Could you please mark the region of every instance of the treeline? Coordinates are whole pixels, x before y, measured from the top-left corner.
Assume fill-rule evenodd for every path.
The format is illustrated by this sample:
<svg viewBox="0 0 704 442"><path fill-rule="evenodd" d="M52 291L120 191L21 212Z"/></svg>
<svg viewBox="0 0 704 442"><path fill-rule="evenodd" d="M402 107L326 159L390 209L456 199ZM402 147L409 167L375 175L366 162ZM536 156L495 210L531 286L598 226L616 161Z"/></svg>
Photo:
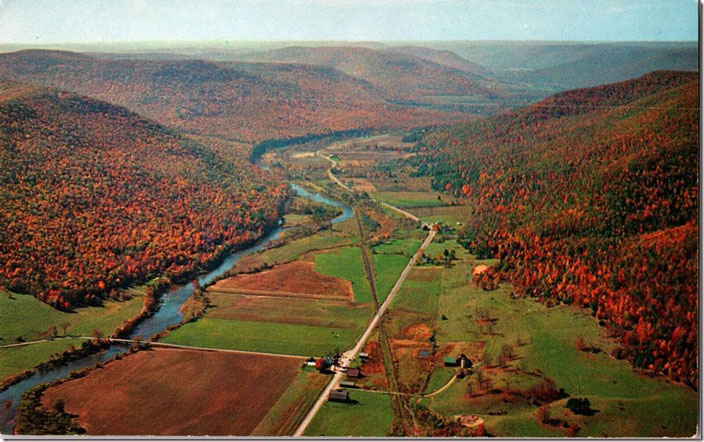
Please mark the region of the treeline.
<svg viewBox="0 0 704 442"><path fill-rule="evenodd" d="M266 140L256 145L252 150L250 156L250 162L254 163L262 157L267 151L315 141L325 140L334 141L342 139L366 136L372 133L373 129L367 128L362 129L355 129L316 134L310 134L302 136Z"/></svg>
<svg viewBox="0 0 704 442"><path fill-rule="evenodd" d="M461 234L462 242L480 257L501 259L492 272L482 274L483 285L493 285L496 275L515 284L517 292L540 299L547 304L574 304L586 307L619 338L621 345L615 356L627 358L637 366L697 386L698 372L698 167L699 102L697 73L657 72L624 83L563 93L523 110L470 124L430 133L418 145L423 154L414 160L420 171L432 175L434 188L464 199L474 210Z"/></svg>
<svg viewBox="0 0 704 442"><path fill-rule="evenodd" d="M287 184L244 161L226 161L205 147L126 110L109 104L59 91L25 87L25 91L0 102L0 225L0 285L17 292L28 293L55 307L66 310L81 304L99 304L103 298L120 296L118 289L162 275L174 280L218 263L231 249L249 244L276 224L290 191Z"/></svg>

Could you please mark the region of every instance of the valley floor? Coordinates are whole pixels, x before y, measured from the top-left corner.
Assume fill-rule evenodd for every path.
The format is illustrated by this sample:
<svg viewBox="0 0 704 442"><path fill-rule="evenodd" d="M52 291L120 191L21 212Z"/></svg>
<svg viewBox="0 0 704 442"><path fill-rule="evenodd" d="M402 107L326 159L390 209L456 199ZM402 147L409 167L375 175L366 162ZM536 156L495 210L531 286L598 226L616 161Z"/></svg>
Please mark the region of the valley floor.
<svg viewBox="0 0 704 442"><path fill-rule="evenodd" d="M90 434L366 436L487 435L509 437L619 436L624 437L690 436L696 432L699 397L690 388L640 374L626 362L610 356L616 345L588 312L569 306L548 308L534 300L516 296L509 284L502 283L495 291L484 291L471 281L476 266L495 263L472 256L457 241L457 230L467 218L468 208L431 190L428 177L416 177L393 161L412 155L397 135L335 143L323 150L289 149L268 157L303 173L289 177L309 190L321 192L354 207L356 217L319 230L308 214L292 213L285 217L290 228L279 245L242 259L233 270L236 275L218 282L203 293L204 313L167 334L161 343L301 356L297 358L160 348L141 350L44 391L42 402L50 408L59 400ZM89 334L96 326L111 331L141 306L138 289L133 300L105 307L104 316L56 318L54 310L28 316L39 318L1 330L4 344L19 332L27 340L40 337L47 324L64 324L75 334ZM0 348L4 376L29 367L74 342L56 341L16 348ZM317 371L303 361L346 352L355 346L369 356L347 353L344 365L361 370L361 378ZM577 415L565 406L570 398L589 398L590 410ZM326 393L333 387L348 390L349 402L328 402ZM16 302L31 303L36 300L15 295L0 300L11 308ZM388 298L388 309L375 327L369 324ZM455 361L464 354L472 368L457 367ZM404 269L420 249L417 262L405 274ZM421 245L426 238L433 240L424 250ZM384 152L373 157L364 152Z"/></svg>

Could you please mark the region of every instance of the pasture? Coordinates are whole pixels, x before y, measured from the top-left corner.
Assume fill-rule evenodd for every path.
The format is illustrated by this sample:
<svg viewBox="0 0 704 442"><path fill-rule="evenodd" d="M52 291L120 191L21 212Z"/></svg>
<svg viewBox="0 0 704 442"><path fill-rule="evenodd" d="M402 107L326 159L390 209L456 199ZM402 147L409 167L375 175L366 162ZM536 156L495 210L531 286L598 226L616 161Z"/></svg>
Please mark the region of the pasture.
<svg viewBox="0 0 704 442"><path fill-rule="evenodd" d="M386 394L354 390L349 390L352 403L326 402L309 425L304 435L313 437L320 436L332 437L337 436L382 437L389 433L393 420L390 397Z"/></svg>
<svg viewBox="0 0 704 442"><path fill-rule="evenodd" d="M39 301L32 296L6 292L0 293L0 345L15 344L20 337L27 341L43 339L48 328L55 327L58 335L90 336L94 330L100 330L107 335L111 334L126 321L141 312L143 299L140 289L131 289L132 299L123 302L107 301L101 307L83 307L69 313L59 311ZM48 360L51 355L65 351L72 345L79 347L82 341L64 339L21 347L0 348L0 381L10 376L32 368L39 363Z"/></svg>
<svg viewBox="0 0 704 442"><path fill-rule="evenodd" d="M210 318L206 316L172 331L162 342L200 347L229 349L303 356L320 356L350 348L361 333L360 329L328 327L270 322L262 322L229 320Z"/></svg>
<svg viewBox="0 0 704 442"><path fill-rule="evenodd" d="M91 435L185 435L202 436L249 435L295 379L300 370L301 360L268 356L167 349L159 349L138 352L94 370L84 377L68 381L46 390L41 401L49 408L59 399L64 400L66 412L78 415L78 422Z"/></svg>
<svg viewBox="0 0 704 442"><path fill-rule="evenodd" d="M477 373L455 382L451 387L428 401L432 409L448 416L472 409L483 417L489 434L500 436L565 436L564 430L540 424L537 417L537 407L530 403L530 388L549 379L571 396L589 398L597 412L592 416L565 415L564 400L551 403L551 415L580 426L579 436L626 436L635 437L658 436L689 436L695 432L697 417L697 394L689 388L639 374L628 362L609 356L616 344L586 311L565 305L549 308L531 299L510 297L512 289L507 283L494 291L484 291L473 285L468 277L474 265L487 262L465 255L455 267L443 270L436 322L436 339L440 347L459 342L484 342L482 375L498 393L490 394L479 390ZM510 346L514 354L503 369L498 366L499 356L506 346ZM440 372L431 377L430 383L433 387L442 384L448 373ZM579 337L586 345L600 349L598 353L586 352L578 349L576 343Z"/></svg>

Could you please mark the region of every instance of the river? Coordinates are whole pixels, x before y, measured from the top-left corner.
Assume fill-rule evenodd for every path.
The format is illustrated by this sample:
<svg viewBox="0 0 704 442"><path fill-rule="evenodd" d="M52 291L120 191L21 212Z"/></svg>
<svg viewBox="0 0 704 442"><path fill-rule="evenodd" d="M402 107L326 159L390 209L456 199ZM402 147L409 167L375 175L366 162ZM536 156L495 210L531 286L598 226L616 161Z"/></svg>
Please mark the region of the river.
<svg viewBox="0 0 704 442"><path fill-rule="evenodd" d="M183 315L180 311L181 306L195 290L197 286L201 287L207 285L227 272L243 257L261 250L271 241L277 239L286 228L281 227L281 219L279 225L262 238L253 246L236 252L226 257L218 267L206 273L189 283L177 286L163 295L161 299L159 308L153 316L145 319L130 332L130 337L140 336L146 338L169 327L180 323ZM88 356L59 367L53 368L41 373L35 374L11 386L0 394L0 434L12 434L15 424L16 410L22 394L36 385L49 382L67 377L70 372L94 365L95 363L105 361L128 350L128 345L113 344L106 351ZM330 222L334 224L345 221L353 216L353 212L350 207L337 201L329 199L318 193L310 193L296 184L290 183L297 195L322 203L343 209L343 213Z"/></svg>

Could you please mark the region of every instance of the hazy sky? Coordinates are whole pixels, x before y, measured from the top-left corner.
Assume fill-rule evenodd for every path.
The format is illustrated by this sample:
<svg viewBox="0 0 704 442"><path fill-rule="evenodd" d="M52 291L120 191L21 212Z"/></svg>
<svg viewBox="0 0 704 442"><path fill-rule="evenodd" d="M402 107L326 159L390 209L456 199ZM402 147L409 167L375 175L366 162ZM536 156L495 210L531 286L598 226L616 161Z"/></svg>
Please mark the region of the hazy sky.
<svg viewBox="0 0 704 442"><path fill-rule="evenodd" d="M46 43L112 41L197 40L493 40L697 40L697 0L357 0L0 0L0 43Z"/></svg>

